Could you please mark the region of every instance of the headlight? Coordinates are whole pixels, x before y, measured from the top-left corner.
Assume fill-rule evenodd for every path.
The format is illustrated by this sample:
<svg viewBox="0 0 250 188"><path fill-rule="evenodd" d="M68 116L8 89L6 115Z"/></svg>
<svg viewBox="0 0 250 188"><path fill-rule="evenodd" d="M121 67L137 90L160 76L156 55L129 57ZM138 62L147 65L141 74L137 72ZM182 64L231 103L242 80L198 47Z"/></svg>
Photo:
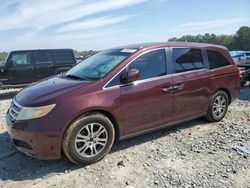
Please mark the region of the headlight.
<svg viewBox="0 0 250 188"><path fill-rule="evenodd" d="M45 116L46 115L55 107L55 104L46 106L38 107L23 107L17 117L16 120L24 120L33 119Z"/></svg>

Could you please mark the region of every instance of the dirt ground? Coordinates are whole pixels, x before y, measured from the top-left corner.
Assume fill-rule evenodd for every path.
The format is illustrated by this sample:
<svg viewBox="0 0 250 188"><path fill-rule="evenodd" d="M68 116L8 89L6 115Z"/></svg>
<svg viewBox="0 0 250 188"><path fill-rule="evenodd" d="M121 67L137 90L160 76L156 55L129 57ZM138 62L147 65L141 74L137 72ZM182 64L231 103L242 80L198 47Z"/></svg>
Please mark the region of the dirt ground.
<svg viewBox="0 0 250 188"><path fill-rule="evenodd" d="M155 187L223 187L250 188L250 156L238 154L233 148L236 146L243 146L250 150L250 87L246 87L241 90L240 97L230 107L227 116L222 122L214 123L209 123L202 119L192 121L159 131L140 136L117 143L114 147L111 153L106 156L101 162L87 166L78 166L70 163L65 158L55 161L42 161L27 156L19 152L14 148L8 135L5 129L5 114L12 98L18 90L0 90L0 187L16 187L20 188L37 187L105 187L109 188L114 187L138 188Z"/></svg>

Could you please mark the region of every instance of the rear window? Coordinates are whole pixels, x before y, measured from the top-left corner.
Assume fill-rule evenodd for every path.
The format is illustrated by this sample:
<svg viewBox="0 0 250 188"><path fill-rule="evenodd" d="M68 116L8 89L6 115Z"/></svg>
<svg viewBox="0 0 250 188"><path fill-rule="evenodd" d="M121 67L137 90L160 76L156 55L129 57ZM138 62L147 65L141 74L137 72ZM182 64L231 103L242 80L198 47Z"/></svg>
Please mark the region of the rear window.
<svg viewBox="0 0 250 188"><path fill-rule="evenodd" d="M177 73L194 70L201 69L205 68L204 67L204 65L202 57L202 53L200 49L186 48L176 48L174 49L173 50L173 54L175 65L175 72Z"/></svg>
<svg viewBox="0 0 250 188"><path fill-rule="evenodd" d="M225 56L220 53L216 51L207 50L208 59L209 63L209 68L212 69L221 67L226 66L231 64L227 59Z"/></svg>
<svg viewBox="0 0 250 188"><path fill-rule="evenodd" d="M69 63L74 62L74 56L72 51L62 50L60 51L54 51L54 57L56 62L61 63Z"/></svg>

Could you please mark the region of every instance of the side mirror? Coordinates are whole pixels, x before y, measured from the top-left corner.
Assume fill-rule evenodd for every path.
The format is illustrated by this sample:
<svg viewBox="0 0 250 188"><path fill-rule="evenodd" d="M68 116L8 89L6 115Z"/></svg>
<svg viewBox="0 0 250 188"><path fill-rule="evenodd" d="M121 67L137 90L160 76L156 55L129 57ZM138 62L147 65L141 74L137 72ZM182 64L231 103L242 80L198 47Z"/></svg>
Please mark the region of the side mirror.
<svg viewBox="0 0 250 188"><path fill-rule="evenodd" d="M127 71L125 74L125 78L124 79L125 83L130 83L135 81L139 79L140 76L139 71L138 69L134 69Z"/></svg>

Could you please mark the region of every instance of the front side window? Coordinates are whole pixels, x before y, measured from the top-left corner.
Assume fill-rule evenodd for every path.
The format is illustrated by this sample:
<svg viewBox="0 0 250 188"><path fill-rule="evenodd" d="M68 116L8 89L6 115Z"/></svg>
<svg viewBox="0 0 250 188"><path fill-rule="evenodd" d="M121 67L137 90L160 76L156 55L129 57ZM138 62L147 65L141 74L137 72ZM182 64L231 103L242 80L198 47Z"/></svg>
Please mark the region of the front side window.
<svg viewBox="0 0 250 188"><path fill-rule="evenodd" d="M175 72L177 73L194 70L201 69L205 68L204 67L204 63L202 57L202 53L200 49L186 48L176 48L174 49L173 50L173 55L175 66Z"/></svg>
<svg viewBox="0 0 250 188"><path fill-rule="evenodd" d="M27 65L31 64L30 55L29 53L13 53L11 57L11 60L14 66L18 66Z"/></svg>
<svg viewBox="0 0 250 188"><path fill-rule="evenodd" d="M140 74L140 76L139 80L142 80L157 77L161 76L166 74L166 57L164 48L159 50L157 50L149 52L141 56L131 63L128 67L129 70L136 69L138 69Z"/></svg>
<svg viewBox="0 0 250 188"><path fill-rule="evenodd" d="M126 52L116 49L118 50L108 50L100 52L82 61L71 69L65 74L66 76L71 77L93 80L97 80L105 76L118 65L130 55L133 53L131 52Z"/></svg>
<svg viewBox="0 0 250 188"><path fill-rule="evenodd" d="M220 53L216 51L207 50L208 59L209 63L209 68L212 69L221 67L226 66L231 64L225 57L225 56Z"/></svg>
<svg viewBox="0 0 250 188"><path fill-rule="evenodd" d="M52 63L52 61L50 53L47 51L39 51L35 53L36 59L36 63L39 64L45 64Z"/></svg>

